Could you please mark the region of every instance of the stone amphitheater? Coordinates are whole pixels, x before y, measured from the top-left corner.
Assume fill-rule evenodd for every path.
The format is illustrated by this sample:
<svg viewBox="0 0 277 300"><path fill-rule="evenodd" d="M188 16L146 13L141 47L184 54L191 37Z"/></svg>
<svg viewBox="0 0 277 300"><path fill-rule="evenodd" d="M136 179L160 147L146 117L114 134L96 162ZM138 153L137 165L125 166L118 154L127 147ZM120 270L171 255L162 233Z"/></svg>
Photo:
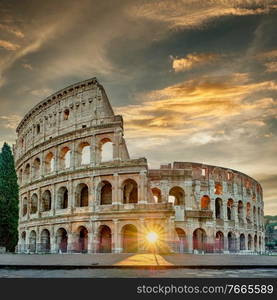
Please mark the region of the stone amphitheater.
<svg viewBox="0 0 277 300"><path fill-rule="evenodd" d="M263 197L261 185L254 179L240 172L231 169L191 162L177 162L161 165L159 169L149 169L146 158L131 159L124 139L122 115L115 115L103 87L95 77L69 86L46 98L29 111L17 127L17 139L14 148L16 168L20 189L19 240L16 252L33 253L118 253L125 252L129 253L153 251L153 247L159 252L196 253L264 253ZM147 239L148 232L156 232L158 240L152 245Z"/></svg>

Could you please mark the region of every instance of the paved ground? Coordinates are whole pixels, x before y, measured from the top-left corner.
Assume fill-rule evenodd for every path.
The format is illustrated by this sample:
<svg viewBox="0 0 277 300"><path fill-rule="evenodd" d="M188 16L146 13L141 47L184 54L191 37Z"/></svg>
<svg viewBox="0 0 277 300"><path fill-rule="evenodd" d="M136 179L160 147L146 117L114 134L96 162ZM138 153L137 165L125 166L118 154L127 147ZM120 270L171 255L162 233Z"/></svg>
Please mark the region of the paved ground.
<svg viewBox="0 0 277 300"><path fill-rule="evenodd" d="M0 257L0 268L6 266L28 267L37 266L59 266L60 268L69 266L94 267L126 267L130 266L134 267L153 266L164 266L169 268L186 267L225 267L235 267L239 268L254 267L277 267L277 256L249 255L229 255L207 254L203 255L187 254L153 255L155 254L44 254L2 254Z"/></svg>
<svg viewBox="0 0 277 300"><path fill-rule="evenodd" d="M244 278L242 277L251 278L262 278L269 277L277 278L277 268L273 269L253 268L255 269L218 269L220 270L212 269L188 269L184 268L159 270L155 269L127 269L118 268L114 269L85 269L63 270L38 270L28 269L22 270L0 269L0 278L151 278L163 278L161 277L170 278Z"/></svg>

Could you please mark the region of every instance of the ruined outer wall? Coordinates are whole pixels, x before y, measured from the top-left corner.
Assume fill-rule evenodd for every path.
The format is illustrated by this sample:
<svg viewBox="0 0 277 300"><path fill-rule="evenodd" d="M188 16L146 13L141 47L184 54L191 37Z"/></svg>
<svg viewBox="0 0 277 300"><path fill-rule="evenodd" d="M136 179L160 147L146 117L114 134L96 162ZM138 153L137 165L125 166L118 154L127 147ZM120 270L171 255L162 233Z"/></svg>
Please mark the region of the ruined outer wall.
<svg viewBox="0 0 277 300"><path fill-rule="evenodd" d="M193 238L193 231L198 228L202 228L206 231L208 241L213 242L218 230L224 234L225 244L224 242L225 251L228 251L228 233L231 232L236 238L236 251L240 251L239 238L242 233L245 237L246 250L255 251L254 246L254 237L257 236L257 244L256 251L264 251L264 208L262 188L258 182L245 174L231 169L203 164L187 162L175 162L172 164L162 165L160 169L149 170L149 175L152 189L159 189L161 192L161 202L167 202L170 194L170 190L176 187L181 187L184 191L184 205L179 205L175 206L175 227L181 227L186 233L190 242ZM201 206L201 200L203 196L208 196L210 200L209 208L204 210ZM220 217L216 217L216 199L221 199ZM248 234L253 239L251 249L247 249L248 243ZM228 202L230 204L231 216L228 216L227 211ZM193 249L193 245L191 243L188 248Z"/></svg>

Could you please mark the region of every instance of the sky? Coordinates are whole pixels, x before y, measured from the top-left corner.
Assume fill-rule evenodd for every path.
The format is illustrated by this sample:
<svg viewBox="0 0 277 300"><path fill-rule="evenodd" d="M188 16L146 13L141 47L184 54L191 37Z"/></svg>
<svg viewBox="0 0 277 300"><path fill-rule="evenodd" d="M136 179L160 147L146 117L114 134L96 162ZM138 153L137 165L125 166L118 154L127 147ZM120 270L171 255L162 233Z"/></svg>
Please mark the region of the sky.
<svg viewBox="0 0 277 300"><path fill-rule="evenodd" d="M160 164L176 161L190 161L231 168L247 174L260 182L264 190L265 214L277 215L277 117L276 99L277 81L277 1L265 0L112 0L62 0L58 1L26 0L0 0L0 147L4 141L13 144L16 137L15 128L28 110L49 95L73 83L93 77L97 78L104 87L116 113L124 116L125 136L131 157L147 157L150 168L158 168Z"/></svg>

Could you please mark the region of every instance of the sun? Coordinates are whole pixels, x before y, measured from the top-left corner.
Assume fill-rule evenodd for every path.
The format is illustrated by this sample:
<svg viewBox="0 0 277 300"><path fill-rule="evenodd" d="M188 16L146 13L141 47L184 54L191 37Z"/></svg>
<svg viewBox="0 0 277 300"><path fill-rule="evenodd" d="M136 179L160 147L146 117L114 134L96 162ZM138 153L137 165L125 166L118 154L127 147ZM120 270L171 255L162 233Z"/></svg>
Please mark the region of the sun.
<svg viewBox="0 0 277 300"><path fill-rule="evenodd" d="M158 235L157 233L152 231L153 232L148 232L146 236L147 239L149 243L156 243L158 239Z"/></svg>

